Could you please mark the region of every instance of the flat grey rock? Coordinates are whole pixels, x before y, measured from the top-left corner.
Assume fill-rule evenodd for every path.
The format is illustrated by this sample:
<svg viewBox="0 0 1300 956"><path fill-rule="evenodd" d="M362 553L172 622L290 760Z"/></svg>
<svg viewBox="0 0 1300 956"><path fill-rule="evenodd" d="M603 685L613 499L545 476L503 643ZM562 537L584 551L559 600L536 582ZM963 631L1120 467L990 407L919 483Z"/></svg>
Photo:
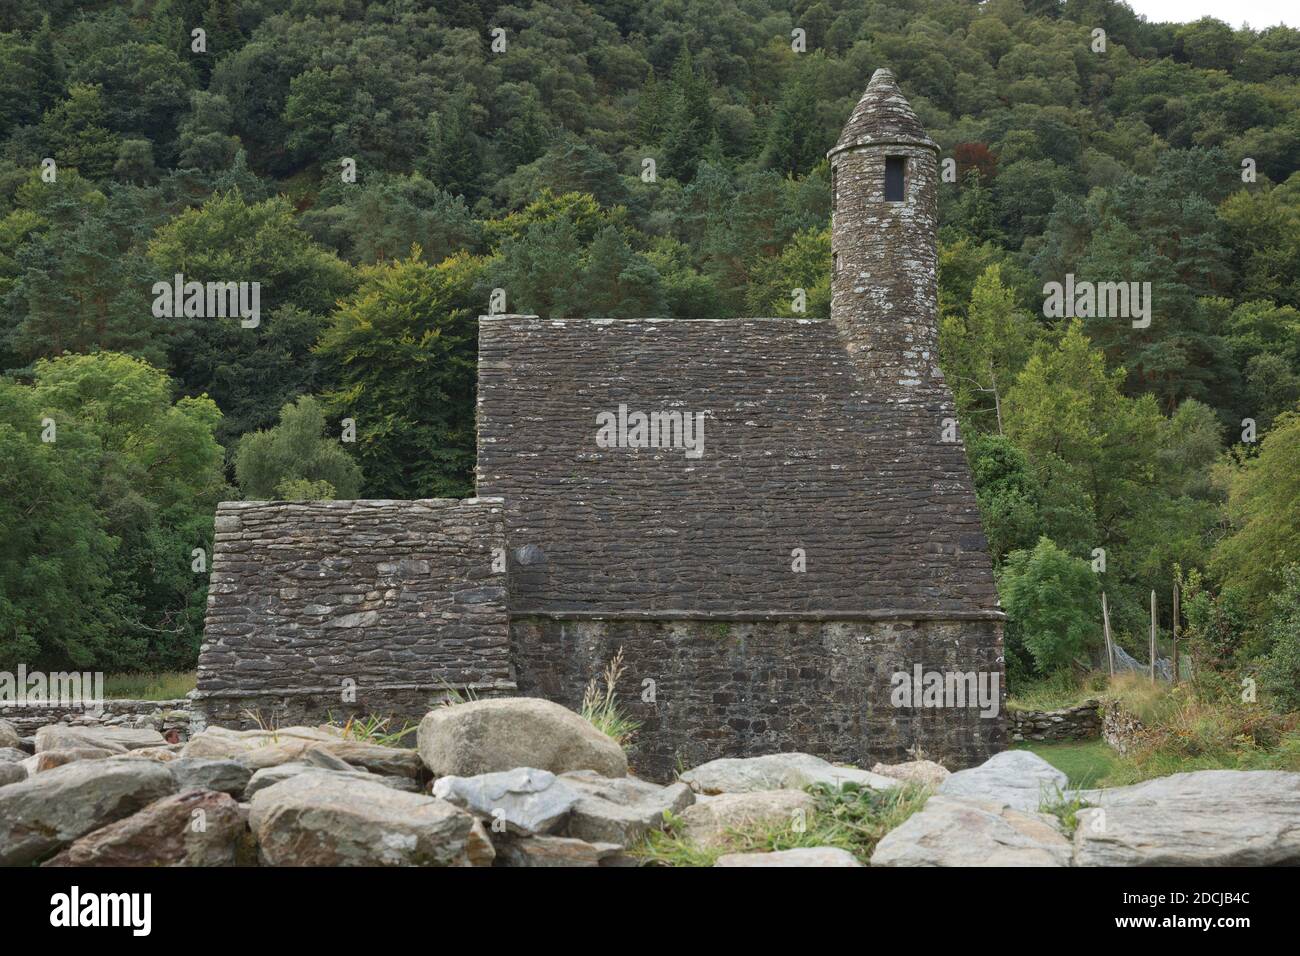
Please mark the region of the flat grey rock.
<svg viewBox="0 0 1300 956"><path fill-rule="evenodd" d="M715 861L714 867L863 867L862 863L848 851L833 847L812 847L770 852L724 854Z"/></svg>
<svg viewBox="0 0 1300 956"><path fill-rule="evenodd" d="M662 829L665 823L665 812L679 813L695 802L695 796L687 785L680 782L663 786L631 777L609 778L592 771L576 771L562 774L560 779L579 792L579 797L570 814L566 831L567 835L594 843L611 843L626 847L640 840L652 830Z"/></svg>
<svg viewBox="0 0 1300 956"><path fill-rule="evenodd" d="M987 801L1026 812L1037 812L1045 801L1050 802L1068 792L1068 779L1066 775L1041 758L1027 750L1007 750L995 755L980 766L952 773L939 784L937 791L938 795Z"/></svg>
<svg viewBox="0 0 1300 956"><path fill-rule="evenodd" d="M721 794L690 806L681 814L686 836L701 846L717 846L725 844L733 831L754 827L793 825L801 821L805 826L808 819L816 810L816 802L811 795L800 790L783 789L777 790Z"/></svg>
<svg viewBox="0 0 1300 956"><path fill-rule="evenodd" d="M242 799L248 802L260 791L305 773L331 774L340 777L366 783L372 783L392 789L412 793L419 793L419 787L414 781L407 777L378 774L373 774L363 770L352 770L344 771L332 770L301 762L291 762L262 768L253 773L242 792Z"/></svg>
<svg viewBox="0 0 1300 956"><path fill-rule="evenodd" d="M535 836L503 840L497 850L499 864L514 867L595 867L612 864L612 860L621 857L623 848L617 844L607 843L589 843L579 839L551 836Z"/></svg>
<svg viewBox="0 0 1300 956"><path fill-rule="evenodd" d="M548 771L531 768L517 768L511 771L483 774L470 777L448 776L440 778L433 784L433 795L471 812L494 826L499 822L510 832L523 835L548 834L558 829L566 820L571 810L579 799L579 792Z"/></svg>
<svg viewBox="0 0 1300 956"><path fill-rule="evenodd" d="M208 867L237 865L246 842L247 830L243 816L234 800L227 794L210 790L192 789L153 802L136 813L84 836L43 865L81 867ZM202 813L203 828L194 827L196 816Z"/></svg>
<svg viewBox="0 0 1300 956"><path fill-rule="evenodd" d="M805 753L781 753L747 758L721 758L708 762L681 774L680 779L698 793L708 794L737 793L783 789L801 789L809 785L822 783L835 786L851 783L873 789L888 789L898 786L898 780L855 768L836 766L821 758Z"/></svg>
<svg viewBox="0 0 1300 956"><path fill-rule="evenodd" d="M165 746L168 742L158 731L150 729L139 729L116 726L71 726L56 724L39 728L35 736L35 750L38 754L44 751L95 748L121 753L139 748Z"/></svg>
<svg viewBox="0 0 1300 956"><path fill-rule="evenodd" d="M1054 817L1036 812L1023 812L999 802L937 795L928 799L924 807L882 838L870 859L871 866L929 866L936 867L1015 866L1062 867L1071 865L1071 846Z"/></svg>
<svg viewBox="0 0 1300 956"><path fill-rule="evenodd" d="M1075 866L1268 866L1300 864L1300 772L1211 770L1170 775L1131 786L1090 792L1088 799L1099 806L1079 811L1075 837Z"/></svg>
<svg viewBox="0 0 1300 956"><path fill-rule="evenodd" d="M335 771L313 769L256 792L251 801L249 824L257 840L263 865L282 866L450 866L489 865L494 855L490 844L483 841L475 816L435 797L405 792Z"/></svg>

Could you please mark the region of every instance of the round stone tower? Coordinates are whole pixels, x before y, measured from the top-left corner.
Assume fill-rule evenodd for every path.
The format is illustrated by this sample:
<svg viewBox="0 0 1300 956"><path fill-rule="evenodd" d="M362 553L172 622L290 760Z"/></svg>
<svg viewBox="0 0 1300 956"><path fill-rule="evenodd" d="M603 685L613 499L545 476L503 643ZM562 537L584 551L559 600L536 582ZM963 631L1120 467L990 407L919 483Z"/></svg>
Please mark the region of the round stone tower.
<svg viewBox="0 0 1300 956"><path fill-rule="evenodd" d="M905 402L918 400L943 378L937 363L937 214L938 146L926 133L888 69L877 69L836 144L827 154L832 168L833 198L832 244L833 264L831 315L860 369L882 399Z"/></svg>

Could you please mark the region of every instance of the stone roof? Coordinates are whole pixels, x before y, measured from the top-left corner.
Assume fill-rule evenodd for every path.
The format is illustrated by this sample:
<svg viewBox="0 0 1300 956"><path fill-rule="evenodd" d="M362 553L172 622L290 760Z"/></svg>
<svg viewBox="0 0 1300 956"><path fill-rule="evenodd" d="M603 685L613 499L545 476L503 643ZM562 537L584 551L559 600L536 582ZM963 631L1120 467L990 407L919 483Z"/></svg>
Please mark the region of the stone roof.
<svg viewBox="0 0 1300 956"><path fill-rule="evenodd" d="M904 143L927 146L936 149L937 145L928 135L898 86L890 70L882 68L875 71L859 102L852 113L831 153L856 145L882 143Z"/></svg>
<svg viewBox="0 0 1300 956"><path fill-rule="evenodd" d="M480 319L477 493L505 501L512 613L769 614L986 615L996 604L991 568L961 445L940 443L940 407L868 393L833 323L799 319L675 320L544 320L529 316L491 316ZM704 453L689 459L681 448L598 447L597 414L630 411L704 413ZM807 571L792 572L794 548L806 552Z"/></svg>

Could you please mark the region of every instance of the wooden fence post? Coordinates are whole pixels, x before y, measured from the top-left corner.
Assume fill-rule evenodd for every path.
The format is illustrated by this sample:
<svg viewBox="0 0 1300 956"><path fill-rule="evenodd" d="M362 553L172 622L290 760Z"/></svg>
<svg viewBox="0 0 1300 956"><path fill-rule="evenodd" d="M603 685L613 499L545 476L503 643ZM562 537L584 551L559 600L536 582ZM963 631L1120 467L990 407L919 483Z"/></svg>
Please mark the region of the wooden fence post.
<svg viewBox="0 0 1300 956"><path fill-rule="evenodd" d="M1109 670L1109 674L1113 679L1115 672L1115 665L1108 610L1107 599L1104 590L1102 593L1102 601L1104 632Z"/></svg>
<svg viewBox="0 0 1300 956"><path fill-rule="evenodd" d="M1172 635L1173 647L1172 652L1173 682L1178 683L1180 679L1179 666L1179 651L1178 647L1179 631L1180 599L1180 592L1179 581L1175 579L1173 587L1173 602Z"/></svg>
<svg viewBox="0 0 1300 956"><path fill-rule="evenodd" d="M1151 616L1150 631L1150 673L1152 685L1156 680L1156 655L1157 651L1156 640L1157 619L1156 602L1156 591L1152 589L1150 597L1150 612Z"/></svg>

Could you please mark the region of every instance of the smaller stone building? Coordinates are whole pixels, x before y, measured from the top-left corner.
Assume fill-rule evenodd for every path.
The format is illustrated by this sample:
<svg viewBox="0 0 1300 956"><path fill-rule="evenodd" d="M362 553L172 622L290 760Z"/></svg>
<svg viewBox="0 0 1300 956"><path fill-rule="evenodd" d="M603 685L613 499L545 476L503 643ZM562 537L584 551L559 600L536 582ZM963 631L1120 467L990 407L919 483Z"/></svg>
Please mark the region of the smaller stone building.
<svg viewBox="0 0 1300 956"><path fill-rule="evenodd" d="M479 498L464 500L277 502L225 502L219 505L206 624L193 709L199 722L235 726L263 721L284 725L358 714L381 714L418 720L437 699L452 693L467 696L514 692L504 574L491 570L505 552L504 514L501 500Z"/></svg>

